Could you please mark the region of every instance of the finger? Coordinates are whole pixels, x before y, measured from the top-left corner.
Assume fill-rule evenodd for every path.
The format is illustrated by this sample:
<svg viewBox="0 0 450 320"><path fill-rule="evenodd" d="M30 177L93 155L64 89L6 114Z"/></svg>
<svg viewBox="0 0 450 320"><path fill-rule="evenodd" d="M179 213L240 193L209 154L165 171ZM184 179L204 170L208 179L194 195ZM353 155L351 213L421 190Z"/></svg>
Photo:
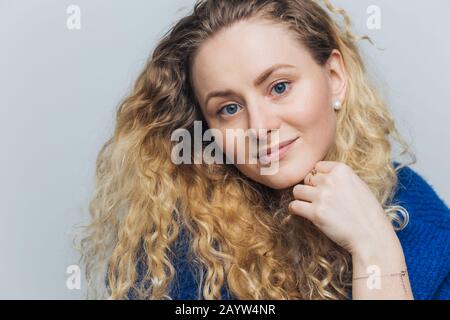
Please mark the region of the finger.
<svg viewBox="0 0 450 320"><path fill-rule="evenodd" d="M320 161L316 163L314 167L318 172L323 173L328 173L332 171L336 166L341 164L340 162L334 161Z"/></svg>
<svg viewBox="0 0 450 320"><path fill-rule="evenodd" d="M323 178L325 175L325 174L317 172L314 175L313 172L309 172L306 176L303 181L305 185L308 185L314 187L319 185L323 179Z"/></svg>
<svg viewBox="0 0 450 320"><path fill-rule="evenodd" d="M311 203L303 201L298 200L294 200L289 203L288 210L291 214L294 214L305 218L311 221L313 220L313 208Z"/></svg>
<svg viewBox="0 0 450 320"><path fill-rule="evenodd" d="M301 200L311 202L315 199L315 194L316 188L313 187L309 185L299 184L297 184L293 189L293 195L296 200Z"/></svg>

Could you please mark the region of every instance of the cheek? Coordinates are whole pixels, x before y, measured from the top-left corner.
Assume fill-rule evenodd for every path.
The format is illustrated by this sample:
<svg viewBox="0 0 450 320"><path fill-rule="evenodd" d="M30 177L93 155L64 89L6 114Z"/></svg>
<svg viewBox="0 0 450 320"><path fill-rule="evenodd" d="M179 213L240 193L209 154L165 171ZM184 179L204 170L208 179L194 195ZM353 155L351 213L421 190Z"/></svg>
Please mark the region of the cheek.
<svg viewBox="0 0 450 320"><path fill-rule="evenodd" d="M334 131L333 130L335 123L334 111L329 105L328 100L321 97L316 97L309 100L311 102L304 108L303 112L301 112L299 121L301 121L304 128L304 132L306 136L317 136L320 138L322 138L329 135L330 131Z"/></svg>
<svg viewBox="0 0 450 320"><path fill-rule="evenodd" d="M311 159L314 159L314 161L319 161L323 159L333 145L335 140L336 134L336 119L333 110L327 109L321 112L317 112L316 116L309 127L305 130L304 139L305 145L308 150Z"/></svg>
<svg viewBox="0 0 450 320"><path fill-rule="evenodd" d="M302 138L311 155L315 158L322 157L330 147L335 139L336 125L336 119L335 112L330 104L330 93L328 88L325 79L319 78L304 84L294 98L292 112L287 113L285 120L292 127L294 127Z"/></svg>
<svg viewBox="0 0 450 320"><path fill-rule="evenodd" d="M291 112L287 115L286 121L290 122L292 126L296 127L301 133L306 135L309 133L323 130L328 132L327 128L333 125L334 119L334 111L330 104L330 94L326 79L319 77L306 81L305 81L299 89L292 102L294 105Z"/></svg>
<svg viewBox="0 0 450 320"><path fill-rule="evenodd" d="M215 138L216 143L222 151L231 160L235 163L237 162L237 156L242 153L241 157L243 156L247 159L246 155L247 155L249 149L249 145L248 138L243 137L243 135L237 130L233 128L221 129L215 129L220 131L220 135ZM226 135L228 130L228 136Z"/></svg>

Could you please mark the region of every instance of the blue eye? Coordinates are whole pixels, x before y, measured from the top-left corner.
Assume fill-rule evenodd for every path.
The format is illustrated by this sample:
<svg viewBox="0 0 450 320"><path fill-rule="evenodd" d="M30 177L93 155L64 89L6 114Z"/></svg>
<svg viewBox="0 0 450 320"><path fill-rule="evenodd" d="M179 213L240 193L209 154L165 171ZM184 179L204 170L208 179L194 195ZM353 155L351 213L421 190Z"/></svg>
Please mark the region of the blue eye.
<svg viewBox="0 0 450 320"><path fill-rule="evenodd" d="M223 115L231 116L237 113L240 110L237 108L241 108L238 104L232 103L234 104L230 104L226 105L217 112L219 114L223 114L224 109L225 110L230 113ZM291 83L288 81L283 81L285 82L280 82L276 84L272 87L272 91L276 89L277 94L281 95L281 94L285 93L287 89L287 85Z"/></svg>
<svg viewBox="0 0 450 320"><path fill-rule="evenodd" d="M239 105L235 104L231 104L227 105L220 109L218 113L222 113L223 110L227 110L229 113L229 115L233 115L234 114L238 111L238 107L240 107Z"/></svg>
<svg viewBox="0 0 450 320"><path fill-rule="evenodd" d="M286 86L289 82L285 82L287 81L283 82L280 82L274 85L272 90L274 90L275 89L278 94L280 94L284 93Z"/></svg>

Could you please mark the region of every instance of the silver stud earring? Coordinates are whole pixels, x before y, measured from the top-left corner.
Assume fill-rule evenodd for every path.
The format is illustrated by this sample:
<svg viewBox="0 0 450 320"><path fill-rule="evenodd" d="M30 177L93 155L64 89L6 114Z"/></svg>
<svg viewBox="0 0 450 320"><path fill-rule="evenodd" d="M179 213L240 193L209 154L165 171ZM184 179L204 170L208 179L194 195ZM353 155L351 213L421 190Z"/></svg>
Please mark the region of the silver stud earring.
<svg viewBox="0 0 450 320"><path fill-rule="evenodd" d="M335 100L337 101L334 101L332 105L333 109L338 110L342 108L342 104L340 100Z"/></svg>

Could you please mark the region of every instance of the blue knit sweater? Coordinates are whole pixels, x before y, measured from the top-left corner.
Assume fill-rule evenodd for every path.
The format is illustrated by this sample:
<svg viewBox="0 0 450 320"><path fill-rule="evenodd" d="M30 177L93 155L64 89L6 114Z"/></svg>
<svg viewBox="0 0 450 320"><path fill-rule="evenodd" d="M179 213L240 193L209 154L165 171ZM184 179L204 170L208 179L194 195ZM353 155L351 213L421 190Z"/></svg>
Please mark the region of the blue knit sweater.
<svg viewBox="0 0 450 320"><path fill-rule="evenodd" d="M399 181L396 191L394 201L408 210L410 219L408 224L403 230L396 232L401 243L405 257L414 299L450 299L450 210L425 179L407 165L398 172ZM186 234L183 230L175 249L176 255L174 262L176 274L170 294L172 298L181 300L190 299L198 299L199 277L189 263L186 254L188 243ZM225 285L222 291L222 299L234 299ZM130 290L129 298L133 299L134 295ZM142 276L142 265L139 272Z"/></svg>

